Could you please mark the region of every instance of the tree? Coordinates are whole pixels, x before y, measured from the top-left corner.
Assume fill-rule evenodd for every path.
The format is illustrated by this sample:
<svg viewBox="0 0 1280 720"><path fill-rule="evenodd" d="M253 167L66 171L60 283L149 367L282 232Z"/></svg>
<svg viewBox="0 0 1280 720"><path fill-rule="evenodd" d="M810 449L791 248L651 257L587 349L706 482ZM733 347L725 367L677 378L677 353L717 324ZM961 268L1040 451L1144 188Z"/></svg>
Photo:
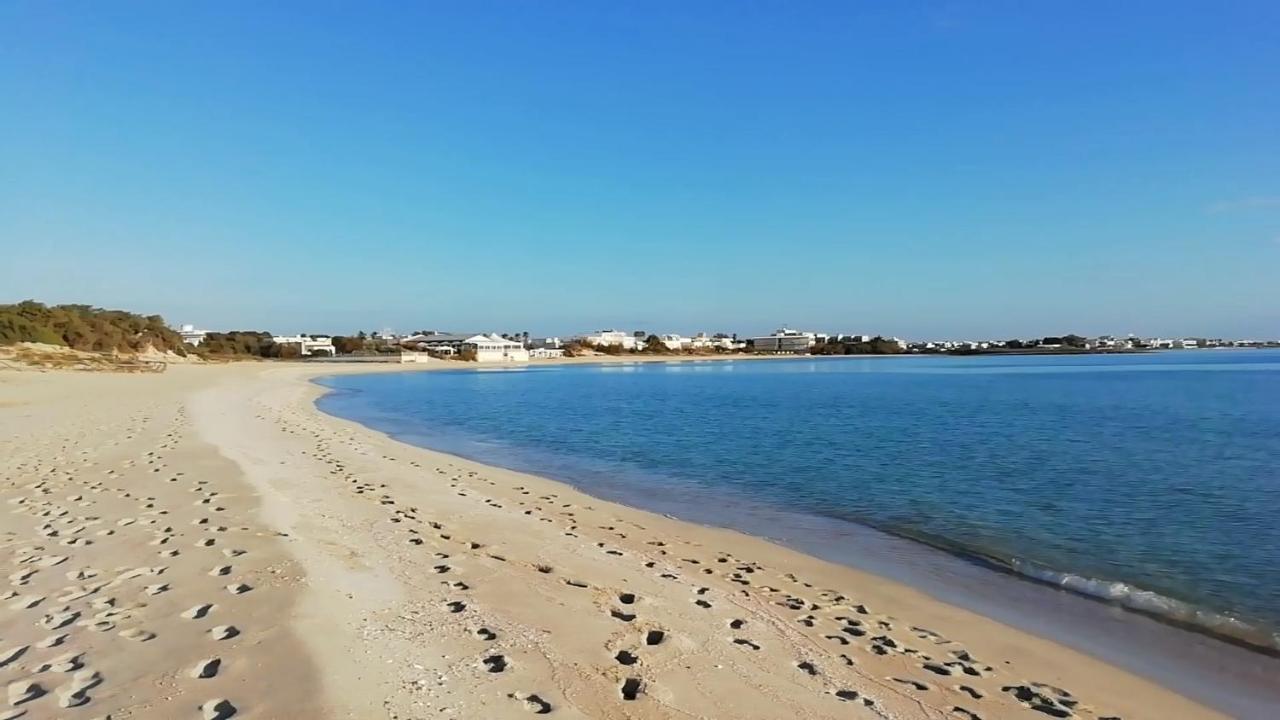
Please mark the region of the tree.
<svg viewBox="0 0 1280 720"><path fill-rule="evenodd" d="M663 341L656 335L651 334L645 339L644 352L659 354L664 354L670 350Z"/></svg>
<svg viewBox="0 0 1280 720"><path fill-rule="evenodd" d="M358 351L364 349L365 341L359 337L345 336L333 336L332 342L338 354L350 354Z"/></svg>
<svg viewBox="0 0 1280 720"><path fill-rule="evenodd" d="M1062 338L1062 344L1074 348L1084 348L1087 342L1087 339L1081 336L1074 334L1069 334Z"/></svg>

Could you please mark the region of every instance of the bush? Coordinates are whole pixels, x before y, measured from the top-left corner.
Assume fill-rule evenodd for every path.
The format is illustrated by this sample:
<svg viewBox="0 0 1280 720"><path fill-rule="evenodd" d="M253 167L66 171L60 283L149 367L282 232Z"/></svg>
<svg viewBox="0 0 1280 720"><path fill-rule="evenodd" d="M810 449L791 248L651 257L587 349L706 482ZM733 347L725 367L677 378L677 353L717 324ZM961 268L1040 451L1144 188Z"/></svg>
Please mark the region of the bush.
<svg viewBox="0 0 1280 720"><path fill-rule="evenodd" d="M144 316L119 310L108 310L87 305L72 304L49 306L30 300L10 305L0 305L0 344L31 342L61 345L83 351L118 352L142 352L148 349L185 355L186 347L180 336L166 325L159 315Z"/></svg>

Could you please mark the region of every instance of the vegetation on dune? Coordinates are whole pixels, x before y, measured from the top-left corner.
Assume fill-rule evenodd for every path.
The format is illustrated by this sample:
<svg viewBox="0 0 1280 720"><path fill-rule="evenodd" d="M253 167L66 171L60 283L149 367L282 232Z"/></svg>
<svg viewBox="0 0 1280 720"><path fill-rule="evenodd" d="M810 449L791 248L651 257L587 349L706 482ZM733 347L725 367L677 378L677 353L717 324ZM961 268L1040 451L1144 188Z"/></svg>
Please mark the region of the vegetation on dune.
<svg viewBox="0 0 1280 720"><path fill-rule="evenodd" d="M905 350L896 342L878 336L866 341L851 341L831 340L816 345L809 350L810 354L817 355L867 355L900 354Z"/></svg>
<svg viewBox="0 0 1280 720"><path fill-rule="evenodd" d="M225 356L280 357L284 350L286 358L289 354L286 349L273 343L271 334L263 331L229 331L225 332L208 332L198 349L200 355L213 356ZM298 352L294 352L292 356L296 357ZM296 346L289 346L296 351Z"/></svg>
<svg viewBox="0 0 1280 720"><path fill-rule="evenodd" d="M31 300L0 306L0 345L28 342L65 346L76 350L103 352L143 352L151 348L163 352L168 351L180 355L186 355L186 348L180 336L166 325L162 317L156 315L144 316L129 312L72 304L50 306Z"/></svg>

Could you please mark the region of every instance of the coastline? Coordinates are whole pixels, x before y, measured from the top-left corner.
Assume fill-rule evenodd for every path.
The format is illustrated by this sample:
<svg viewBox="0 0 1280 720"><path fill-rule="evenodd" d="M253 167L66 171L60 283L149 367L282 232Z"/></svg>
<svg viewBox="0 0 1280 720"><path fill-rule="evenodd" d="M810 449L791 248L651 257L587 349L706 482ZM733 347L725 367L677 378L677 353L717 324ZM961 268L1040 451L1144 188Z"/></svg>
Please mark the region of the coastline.
<svg viewBox="0 0 1280 720"><path fill-rule="evenodd" d="M932 538L917 536L834 516L813 515L756 504L731 495L686 490L657 502L635 490L648 484L644 477L600 483L601 468L562 465L548 457L503 451L489 441L470 445L395 425L394 416L373 421L322 406L322 411L355 421L399 441L488 466L545 477L578 489L593 497L708 527L736 532L893 581L931 597L1069 647L1173 689L1236 717L1264 717L1267 708L1280 701L1280 692L1268 688L1272 675L1280 669L1273 647L1215 630L1211 623L1222 616L1181 603L1186 611L1203 615L1203 622L1184 622L1178 616L1145 609L1144 600L1162 597L1121 583L1092 581L1107 586L1094 592L1080 586L1090 579L1034 566L1016 568L1019 558L1009 561ZM1117 584L1130 590L1138 602L1113 599ZM326 388L326 392L345 392L340 388ZM1168 597L1160 602L1180 603Z"/></svg>
<svg viewBox="0 0 1280 720"><path fill-rule="evenodd" d="M242 507L221 501L232 528L276 561L258 572L272 583L245 595L244 612L274 612L273 640L241 644L242 662L228 661L226 695L249 716L271 717L284 700L319 717L521 717L544 708L561 717L849 717L940 717L944 716L1041 717L1045 707L1077 717L1222 717L1205 706L1073 650L944 603L905 585L736 532L684 522L591 497L555 480L501 469L405 444L355 423L323 414L313 403L326 390L310 381L319 375L444 369L448 367L303 365L283 364L178 368L159 376L89 376L50 372L0 385L20 398L0 410L12 429L52 441L56 424L79 412L94 419L75 431L110 446L112 413L174 417L151 451L188 483L218 477L231 498L256 496ZM295 697L272 700L252 679L293 667ZM48 442L30 452L53 463L97 462L97 445L86 451L88 459L61 456ZM25 415L43 413L49 402L51 427L33 428ZM97 397L134 398L140 407L106 407ZM189 456L177 457L169 433L194 444ZM170 686L166 691L195 708L195 696ZM128 701L124 682L102 702ZM5 492L19 492L18 474L9 469ZM196 532L174 523L175 536Z"/></svg>

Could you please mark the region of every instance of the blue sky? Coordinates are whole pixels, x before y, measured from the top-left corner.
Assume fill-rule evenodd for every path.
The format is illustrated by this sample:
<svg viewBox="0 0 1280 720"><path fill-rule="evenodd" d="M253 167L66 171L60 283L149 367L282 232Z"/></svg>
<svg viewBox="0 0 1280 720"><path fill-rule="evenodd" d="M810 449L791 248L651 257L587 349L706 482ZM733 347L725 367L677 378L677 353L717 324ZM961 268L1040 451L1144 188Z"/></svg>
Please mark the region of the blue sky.
<svg viewBox="0 0 1280 720"><path fill-rule="evenodd" d="M917 337L1003 336L1058 332L1280 336L1280 4L1273 2L576 3L561 2L347 3L2 2L0 26L0 302L27 298L123 307L212 328L330 331L388 327L568 333L612 326L660 331L761 331L780 325Z"/></svg>

